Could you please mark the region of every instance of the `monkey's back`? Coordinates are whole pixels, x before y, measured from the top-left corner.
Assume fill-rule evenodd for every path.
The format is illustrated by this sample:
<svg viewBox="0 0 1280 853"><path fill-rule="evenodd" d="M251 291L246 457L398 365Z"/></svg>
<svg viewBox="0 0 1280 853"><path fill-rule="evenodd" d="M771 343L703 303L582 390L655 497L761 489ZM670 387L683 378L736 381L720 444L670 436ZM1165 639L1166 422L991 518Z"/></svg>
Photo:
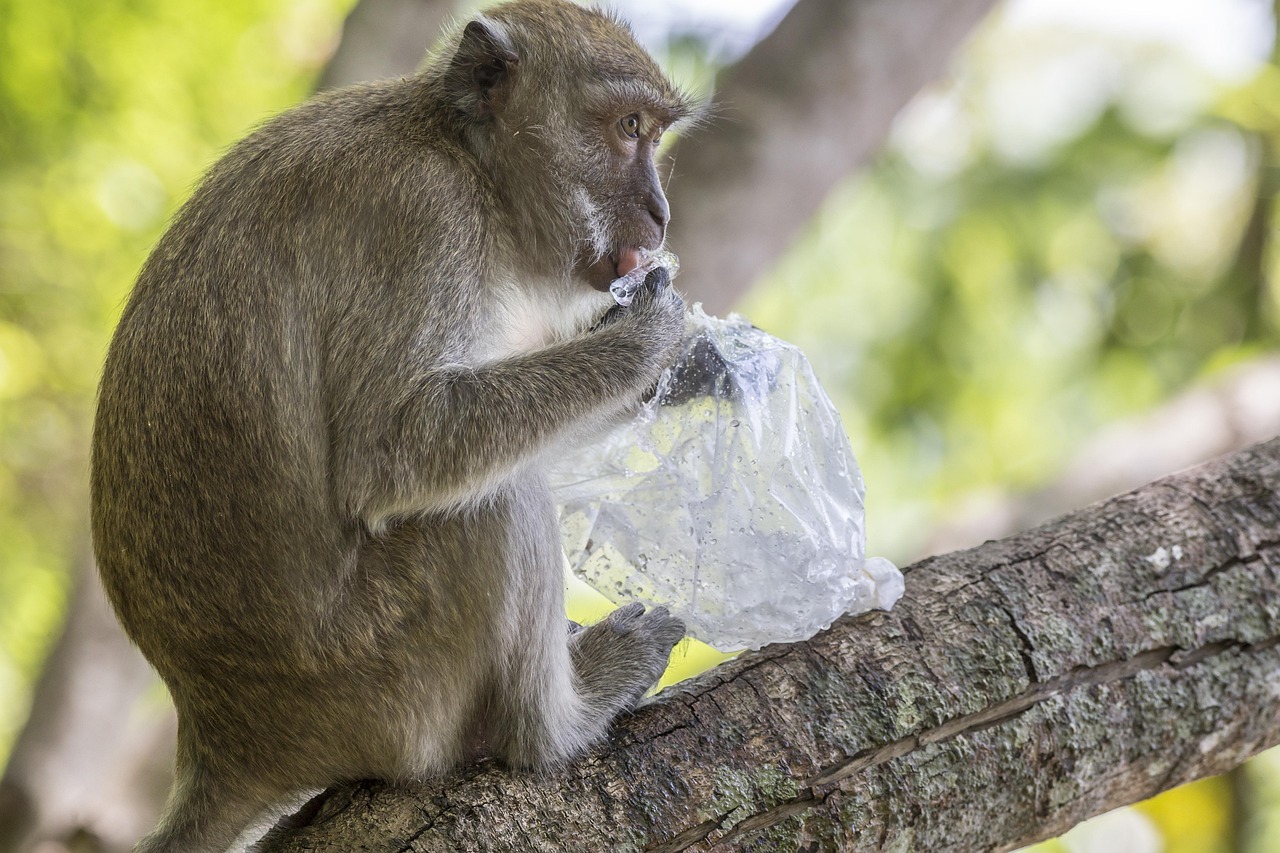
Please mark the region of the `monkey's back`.
<svg viewBox="0 0 1280 853"><path fill-rule="evenodd" d="M445 328L464 329L467 301L419 287L424 272L480 253L475 245L452 246L440 218L467 216L476 181L451 152L423 146L416 130L424 119L411 80L339 92L282 115L231 150L212 170L148 258L120 322L103 372L93 446L92 495L95 549L106 589L127 631L167 679L198 658L322 666L325 651L318 626L333 618L364 539L352 497L342 489L344 448L332 438L335 432L357 432L387 416L401 375L379 376L370 364L393 363L408 371L438 362L449 345L426 351L418 341L451 339Z"/></svg>

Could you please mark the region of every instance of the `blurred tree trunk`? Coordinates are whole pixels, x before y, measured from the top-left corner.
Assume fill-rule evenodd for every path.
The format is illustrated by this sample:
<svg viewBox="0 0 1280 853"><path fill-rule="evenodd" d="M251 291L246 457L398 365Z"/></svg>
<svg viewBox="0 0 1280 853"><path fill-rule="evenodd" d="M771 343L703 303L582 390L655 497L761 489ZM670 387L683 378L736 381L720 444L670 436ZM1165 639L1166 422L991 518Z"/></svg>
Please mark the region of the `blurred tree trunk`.
<svg viewBox="0 0 1280 853"><path fill-rule="evenodd" d="M0 784L0 851L22 850L28 843L79 840L80 849L124 851L157 820L168 784L175 731L171 714L161 702L148 709L139 702L156 680L149 667L121 630L97 580L95 566L86 554L77 578L62 631L45 664L35 689L30 718L16 741Z"/></svg>
<svg viewBox="0 0 1280 853"><path fill-rule="evenodd" d="M402 788L371 782L336 788L310 803L292 828L271 834L263 853L581 850L657 851L760 850L1006 850L1060 834L1081 820L1207 775L1225 772L1280 739L1280 448L1278 438L998 542L924 561L907 571L907 593L891 612L844 619L811 640L752 652L682 686L620 723L609 743L587 758L537 778L476 765L443 779Z"/></svg>
<svg viewBox="0 0 1280 853"><path fill-rule="evenodd" d="M994 4L992 0L800 0L771 34L722 74L716 90L715 120L676 143L669 193L672 213L670 244L682 260L680 288L714 314L724 314L776 263L837 184L867 162L883 142L897 113L925 85L945 72L958 46Z"/></svg>
<svg viewBox="0 0 1280 853"><path fill-rule="evenodd" d="M344 23L341 41L317 82L317 91L373 80L407 75L419 65L427 48L433 44L453 10L454 0L362 0L351 10Z"/></svg>
<svg viewBox="0 0 1280 853"><path fill-rule="evenodd" d="M1162 473L1194 465L1280 433L1280 355L1247 361L1183 392L1146 413L1108 426L1073 452L1055 481L1037 490L1024 493L1003 492L976 497L972 503L936 524L926 541L921 541L918 557L970 547L988 539L1004 537L1059 514L1145 483Z"/></svg>

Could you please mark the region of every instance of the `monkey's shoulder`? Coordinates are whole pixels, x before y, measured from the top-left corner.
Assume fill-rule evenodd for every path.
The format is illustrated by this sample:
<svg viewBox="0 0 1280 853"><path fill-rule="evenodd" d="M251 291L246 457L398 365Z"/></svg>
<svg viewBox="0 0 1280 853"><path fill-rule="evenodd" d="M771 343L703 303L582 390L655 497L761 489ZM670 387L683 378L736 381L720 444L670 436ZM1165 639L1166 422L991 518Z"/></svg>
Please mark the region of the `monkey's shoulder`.
<svg viewBox="0 0 1280 853"><path fill-rule="evenodd" d="M274 118L237 143L210 170L157 246L143 280L180 281L215 280L222 289L241 281L261 281L266 271L277 281L294 281L305 267L348 278L358 273L391 275L460 258L483 256L485 235L479 226L490 194L467 155L442 134L432 132L433 114L407 80L349 88L313 99ZM352 263L375 269L348 269Z"/></svg>
<svg viewBox="0 0 1280 853"><path fill-rule="evenodd" d="M226 189L259 203L320 205L329 210L373 205L385 209L408 205L426 213L443 207L453 213L488 193L466 149L452 140L428 95L412 78L354 86L320 95L272 119L231 148L210 172L200 192L214 195Z"/></svg>

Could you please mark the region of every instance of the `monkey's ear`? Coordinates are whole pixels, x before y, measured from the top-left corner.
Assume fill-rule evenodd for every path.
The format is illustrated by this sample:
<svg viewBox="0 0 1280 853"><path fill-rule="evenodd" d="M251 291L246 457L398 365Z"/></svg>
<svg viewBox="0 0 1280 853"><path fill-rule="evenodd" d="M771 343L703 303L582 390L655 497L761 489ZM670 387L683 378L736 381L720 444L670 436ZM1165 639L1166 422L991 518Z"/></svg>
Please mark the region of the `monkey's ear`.
<svg viewBox="0 0 1280 853"><path fill-rule="evenodd" d="M477 119L488 119L500 112L510 91L512 71L519 63L519 58L508 35L499 23L489 19L479 18L468 23L463 31L458 49L450 66L449 77L456 104L465 115Z"/></svg>

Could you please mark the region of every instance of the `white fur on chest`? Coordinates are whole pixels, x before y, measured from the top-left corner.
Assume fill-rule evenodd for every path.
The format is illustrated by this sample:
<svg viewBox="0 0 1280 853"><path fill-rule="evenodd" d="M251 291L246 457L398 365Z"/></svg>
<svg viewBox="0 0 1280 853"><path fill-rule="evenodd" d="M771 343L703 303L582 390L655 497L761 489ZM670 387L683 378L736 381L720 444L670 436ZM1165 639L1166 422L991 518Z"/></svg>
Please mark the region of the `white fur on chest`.
<svg viewBox="0 0 1280 853"><path fill-rule="evenodd" d="M499 282L491 288L485 325L472 349L472 359L478 363L489 362L537 350L580 334L596 322L615 303L610 294L596 291L581 283L569 281L538 280L526 282Z"/></svg>

